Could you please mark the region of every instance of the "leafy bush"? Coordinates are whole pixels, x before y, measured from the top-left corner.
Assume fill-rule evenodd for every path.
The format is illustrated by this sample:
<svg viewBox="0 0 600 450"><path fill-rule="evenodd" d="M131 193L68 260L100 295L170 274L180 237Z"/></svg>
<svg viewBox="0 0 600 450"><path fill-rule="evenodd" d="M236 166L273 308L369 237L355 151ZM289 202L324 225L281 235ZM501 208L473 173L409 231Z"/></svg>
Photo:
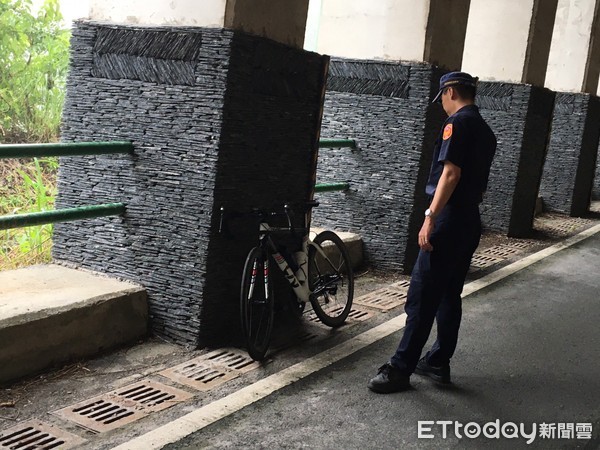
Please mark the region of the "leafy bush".
<svg viewBox="0 0 600 450"><path fill-rule="evenodd" d="M62 29L62 16L60 12L58 0L46 0L36 15L31 12L31 0L1 0L0 5L0 142L45 142L56 140L58 135L64 98L69 52L69 31Z"/></svg>
<svg viewBox="0 0 600 450"><path fill-rule="evenodd" d="M58 140L64 97L69 54L69 31L62 29L62 17L59 10L58 0L47 0L37 13L32 13L32 0L0 0L0 143L16 143L49 142ZM39 160L0 159L0 215L45 211L53 208L56 186L57 158L47 158ZM51 241L52 225L39 226L0 231L0 270L49 261Z"/></svg>

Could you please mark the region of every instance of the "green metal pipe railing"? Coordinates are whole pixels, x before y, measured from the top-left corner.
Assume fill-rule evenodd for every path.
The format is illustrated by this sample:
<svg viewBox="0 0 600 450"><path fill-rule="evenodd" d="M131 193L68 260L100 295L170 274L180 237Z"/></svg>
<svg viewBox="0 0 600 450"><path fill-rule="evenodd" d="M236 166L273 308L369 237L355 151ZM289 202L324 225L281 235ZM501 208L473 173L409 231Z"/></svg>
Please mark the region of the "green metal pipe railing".
<svg viewBox="0 0 600 450"><path fill-rule="evenodd" d="M323 192L344 191L349 189L350 184L346 182L334 182L330 183L320 183L315 185L315 193Z"/></svg>
<svg viewBox="0 0 600 450"><path fill-rule="evenodd" d="M319 144L319 148L349 148L356 149L356 141L351 139L320 139Z"/></svg>
<svg viewBox="0 0 600 450"><path fill-rule="evenodd" d="M121 203L109 203L111 204L92 205L80 207L41 212L12 215L0 216L0 230L2 230L54 223L116 215L122 215L125 211L125 205Z"/></svg>
<svg viewBox="0 0 600 450"><path fill-rule="evenodd" d="M356 141L351 139L319 139L319 148L347 148L356 149ZM350 186L348 182L333 182L331 183L320 183L315 185L315 193L324 192L344 191L348 190Z"/></svg>
<svg viewBox="0 0 600 450"><path fill-rule="evenodd" d="M60 156L76 156L106 154L129 153L133 153L133 143L126 141L116 141L112 142L87 142L65 143L24 144L10 144L0 145L0 159L7 158L49 157Z"/></svg>

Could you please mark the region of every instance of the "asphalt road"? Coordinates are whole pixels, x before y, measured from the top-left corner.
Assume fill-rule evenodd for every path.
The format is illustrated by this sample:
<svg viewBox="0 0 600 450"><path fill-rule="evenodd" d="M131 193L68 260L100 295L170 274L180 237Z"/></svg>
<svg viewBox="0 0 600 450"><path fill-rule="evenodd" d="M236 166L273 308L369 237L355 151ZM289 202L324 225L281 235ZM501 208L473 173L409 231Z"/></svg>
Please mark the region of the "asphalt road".
<svg viewBox="0 0 600 450"><path fill-rule="evenodd" d="M171 449L228 448L240 449L285 448L350 449L444 448L600 448L600 236L597 235L466 298L459 346L452 363L453 386L441 387L416 375L412 377L413 391L387 395L374 394L366 388L367 381L392 353L401 335L401 331L234 414L167 448ZM528 435L536 425L535 438L529 446L525 437L508 438L467 438L461 428L457 438L454 429L456 423L474 422L481 426L489 422L497 424L486 429L489 434L509 422L522 423ZM579 423L592 423L592 439L572 439L540 439L541 423L554 424L564 423L566 429ZM452 421L446 438L442 438L442 425L432 425L431 439L418 438L418 421L445 421ZM476 434L477 428L472 426L469 431Z"/></svg>

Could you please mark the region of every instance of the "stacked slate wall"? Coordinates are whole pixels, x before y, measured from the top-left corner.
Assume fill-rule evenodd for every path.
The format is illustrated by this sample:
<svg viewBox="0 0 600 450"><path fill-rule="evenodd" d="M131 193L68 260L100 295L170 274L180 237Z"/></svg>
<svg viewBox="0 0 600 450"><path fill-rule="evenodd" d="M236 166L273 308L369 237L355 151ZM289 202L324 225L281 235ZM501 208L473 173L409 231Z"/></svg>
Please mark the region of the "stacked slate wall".
<svg viewBox="0 0 600 450"><path fill-rule="evenodd" d="M246 218L231 224L232 239L217 234L221 205L228 210L248 210L252 207L272 208L287 202L300 204L309 197L328 58L290 48L263 38L223 29L154 27L148 28L80 22L73 28L71 61L62 135L63 141L92 141L125 140L133 142L135 154L65 158L60 160L58 208L121 201L127 205L125 216L56 224L53 253L56 260L119 276L142 284L148 289L153 331L177 342L198 345L223 335L233 336L239 331L238 306L239 285L245 254L257 241L256 225Z"/></svg>
<svg viewBox="0 0 600 450"><path fill-rule="evenodd" d="M313 221L316 225L355 232L362 236L365 248L365 259L375 268L410 271L418 253L417 236L428 203L424 191L432 159L433 145L444 119L441 106L431 104L432 95L437 93L441 71L429 65L416 63L398 63L361 60L331 59L321 133L321 138L351 138L357 141L358 149L323 149L319 151L317 182L350 181L349 191L318 194L321 206L315 210Z"/></svg>
<svg viewBox="0 0 600 450"><path fill-rule="evenodd" d="M592 191L592 199L595 200L600 200L600 146L599 144L596 162L596 167L594 181Z"/></svg>
<svg viewBox="0 0 600 450"><path fill-rule="evenodd" d="M544 205L547 210L578 216L584 215L588 212L597 158L600 133L600 99L594 95L579 93L557 93L552 122L552 128L540 191Z"/></svg>
<svg viewBox="0 0 600 450"><path fill-rule="evenodd" d="M503 232L511 236L523 237L530 233L532 228L538 191L541 179L554 101L554 93L550 90L529 85L492 82L480 82L478 86L477 101L481 114L495 133L498 142L496 154L492 165L488 187L481 209L483 225L487 228Z"/></svg>

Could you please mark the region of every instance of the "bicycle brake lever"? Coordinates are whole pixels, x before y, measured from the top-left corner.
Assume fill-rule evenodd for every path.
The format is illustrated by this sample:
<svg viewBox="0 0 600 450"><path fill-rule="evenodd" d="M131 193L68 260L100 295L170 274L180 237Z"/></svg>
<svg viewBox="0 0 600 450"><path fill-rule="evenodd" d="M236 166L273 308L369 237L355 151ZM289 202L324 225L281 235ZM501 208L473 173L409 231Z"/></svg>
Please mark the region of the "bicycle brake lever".
<svg viewBox="0 0 600 450"><path fill-rule="evenodd" d="M225 209L226 208L222 207L220 209L221 215L220 213L219 230L219 234L222 234L223 232L223 225L224 221Z"/></svg>
<svg viewBox="0 0 600 450"><path fill-rule="evenodd" d="M288 226L291 232L295 231L293 229L290 213L291 207L287 204L284 205L284 210L287 218L288 224Z"/></svg>

